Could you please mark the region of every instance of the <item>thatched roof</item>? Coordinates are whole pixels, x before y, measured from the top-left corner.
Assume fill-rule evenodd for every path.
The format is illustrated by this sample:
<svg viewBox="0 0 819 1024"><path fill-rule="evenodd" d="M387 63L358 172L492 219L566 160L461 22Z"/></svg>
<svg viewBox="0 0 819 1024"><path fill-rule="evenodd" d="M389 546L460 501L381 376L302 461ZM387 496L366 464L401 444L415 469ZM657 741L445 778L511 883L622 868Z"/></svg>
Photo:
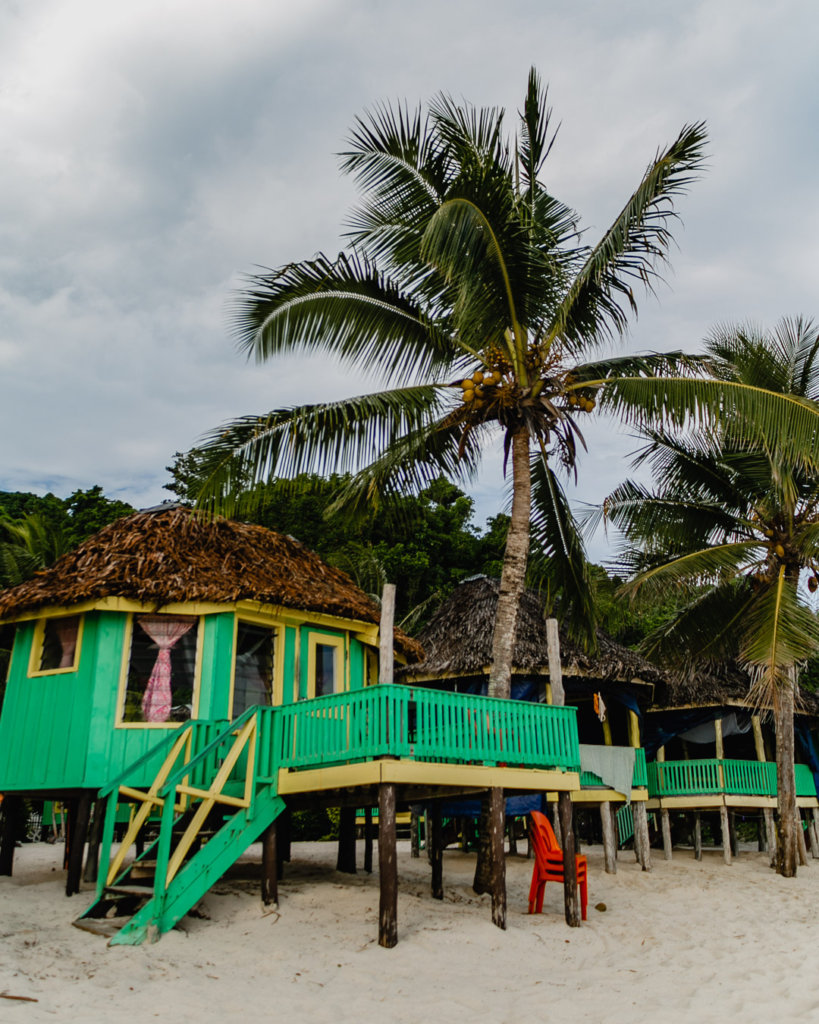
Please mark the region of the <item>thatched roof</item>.
<svg viewBox="0 0 819 1024"><path fill-rule="evenodd" d="M242 524L221 518L207 518L180 507L154 509L116 520L51 566L18 586L0 592L0 619L13 618L49 606L69 607L108 597L118 597L158 606L180 602L234 603L249 600L301 611L320 613L377 624L380 618L379 607L343 572L328 565L296 540L255 525ZM395 639L397 650L409 660L417 660L422 654L421 645L396 628Z"/></svg>
<svg viewBox="0 0 819 1024"><path fill-rule="evenodd" d="M460 585L437 611L419 638L426 654L424 660L404 671L404 676L413 679L425 679L429 677L464 677L484 674L491 661L491 646L499 589L498 580L481 576L471 578ZM598 631L598 652L593 655L587 654L561 631L561 661L565 675L605 681L659 683L665 679L663 673L640 656L617 643L605 633ZM528 591L523 594L519 613L513 667L514 673L547 673L548 662L546 628L542 602L536 593Z"/></svg>
<svg viewBox="0 0 819 1024"><path fill-rule="evenodd" d="M748 698L751 685L749 674L734 663L720 668L712 668L708 671L696 672L683 676L669 673L665 685L656 690L650 711L662 711L676 708L741 705L752 708ZM797 711L812 715L819 715L819 695L801 689L797 699Z"/></svg>

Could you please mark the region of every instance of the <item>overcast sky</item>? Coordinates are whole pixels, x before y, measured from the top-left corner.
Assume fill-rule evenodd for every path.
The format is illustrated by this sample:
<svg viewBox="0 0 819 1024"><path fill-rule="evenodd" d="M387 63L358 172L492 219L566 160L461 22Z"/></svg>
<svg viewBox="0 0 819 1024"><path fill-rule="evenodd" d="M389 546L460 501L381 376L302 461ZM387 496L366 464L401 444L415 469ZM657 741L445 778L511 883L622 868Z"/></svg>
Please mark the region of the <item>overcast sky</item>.
<svg viewBox="0 0 819 1024"><path fill-rule="evenodd" d="M709 170L681 203L672 273L656 299L645 299L627 344L633 350L695 348L715 323L750 319L770 326L783 315L819 313L815 297L819 250L818 129L819 7L814 0L710 0L676 3L647 0L446 0L298 0L0 0L0 490L52 491L61 496L99 482L107 494L143 507L163 499L171 455L192 446L204 431L233 416L368 391L369 384L321 360L290 359L258 367L239 357L225 327L226 307L244 272L341 249L344 218L354 195L350 181L339 176L336 158L355 115L384 99L424 102L441 90L483 105L520 106L532 63L547 81L560 132L545 174L551 189L579 212L591 242L605 229L636 185L651 157L689 121L708 121ZM575 500L597 501L624 477L631 442L603 424L589 433L592 451L583 459ZM475 488L479 523L502 506L504 489L496 456Z"/></svg>

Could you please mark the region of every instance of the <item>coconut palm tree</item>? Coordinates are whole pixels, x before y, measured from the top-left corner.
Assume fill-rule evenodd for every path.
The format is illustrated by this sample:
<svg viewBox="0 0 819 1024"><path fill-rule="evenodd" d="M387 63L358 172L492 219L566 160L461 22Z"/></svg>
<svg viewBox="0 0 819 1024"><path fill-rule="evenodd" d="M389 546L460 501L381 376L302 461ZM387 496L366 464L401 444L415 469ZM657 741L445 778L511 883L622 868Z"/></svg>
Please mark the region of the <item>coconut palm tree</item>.
<svg viewBox="0 0 819 1024"><path fill-rule="evenodd" d="M621 567L634 575L626 590L648 597L685 588L691 599L678 615L646 640L645 653L684 671L733 659L750 672L752 700L774 709L777 755L778 829L777 870L788 877L796 873L793 713L799 665L819 651L819 622L805 601L806 592L819 588L819 474L793 459L787 444L773 444L771 432L764 441L741 436L735 425L715 421L710 428L671 433L648 429L637 461L650 467L655 485L650 489L630 480L620 486L604 502L602 514L625 534L633 546L624 556ZM808 320L782 320L772 332L746 326L718 328L705 344L714 377L733 388L742 387L793 397L819 415L819 329Z"/></svg>
<svg viewBox="0 0 819 1024"><path fill-rule="evenodd" d="M512 475L512 504L495 633L490 694L508 696L518 600L524 584L533 501L545 551L551 554L552 588L564 591L566 613L592 631L593 613L584 548L556 471L573 472L583 439L579 423L594 410L596 390L610 378L676 371L688 365L681 355L602 358L601 344L621 338L636 307L635 286L654 287L670 243L675 201L701 168L705 136L702 124L689 125L651 161L640 183L596 245L584 244L575 213L550 193L541 176L554 140L545 91L533 69L514 138L505 135L503 110L477 109L438 95L426 113L384 105L356 121L341 168L355 177L363 194L351 217L348 250L334 259L323 255L251 277L235 306L234 327L241 348L260 362L294 351L324 353L383 380L381 390L345 401L283 409L243 418L212 431L201 445L210 470L199 502L232 511L237 494L270 477L318 471L354 472L342 500L347 508L423 486L442 472L465 483L475 471L485 446L500 433Z"/></svg>

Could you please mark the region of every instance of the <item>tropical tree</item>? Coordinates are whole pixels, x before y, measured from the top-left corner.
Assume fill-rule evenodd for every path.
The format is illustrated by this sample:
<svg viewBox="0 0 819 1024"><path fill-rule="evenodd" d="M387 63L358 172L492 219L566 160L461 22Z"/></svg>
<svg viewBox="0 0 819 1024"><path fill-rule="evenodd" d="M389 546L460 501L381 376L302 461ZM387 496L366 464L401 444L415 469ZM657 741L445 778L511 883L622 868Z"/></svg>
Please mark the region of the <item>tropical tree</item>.
<svg viewBox="0 0 819 1024"><path fill-rule="evenodd" d="M565 614L593 635L591 589L584 548L557 472L574 472L582 437L579 423L594 410L597 390L609 380L683 371L689 365L681 355L605 357L603 343L621 338L636 307L635 286L653 289L670 245L675 201L702 166L705 133L702 124L689 125L651 161L640 183L596 245L584 244L575 213L550 193L541 176L554 141L546 93L533 69L514 138L505 135L503 110L475 108L440 94L425 113L384 105L356 121L341 168L355 177L363 194L351 217L348 249L335 259L322 255L254 276L236 301L233 324L240 348L260 362L296 350L331 355L383 381L381 390L344 401L282 409L233 421L209 433L199 452L208 459L208 478L199 500L230 512L240 491L254 496L257 481L309 472L352 472L342 500L348 509L422 488L442 472L463 483L471 477L487 444L500 433L512 474L512 500L494 639L490 695L508 696L518 603L524 584L532 521L549 559L550 589L563 591Z"/></svg>
<svg viewBox="0 0 819 1024"><path fill-rule="evenodd" d="M686 672L735 660L751 674L750 700L774 710L776 734L778 809L777 871L788 877L796 873L796 860L793 716L799 666L819 650L819 622L804 598L819 587L819 474L793 456L786 422L779 432L768 429L764 441L733 423L716 420L711 428L672 432L644 429L645 445L635 461L652 469L653 488L628 480L607 497L601 510L607 519L624 532L631 544L619 567L633 575L625 590L651 600L687 589L690 599L672 619L646 638L644 653ZM705 344L713 377L729 386L788 396L819 415L819 329L808 320L782 320L772 332L746 326L718 328Z"/></svg>

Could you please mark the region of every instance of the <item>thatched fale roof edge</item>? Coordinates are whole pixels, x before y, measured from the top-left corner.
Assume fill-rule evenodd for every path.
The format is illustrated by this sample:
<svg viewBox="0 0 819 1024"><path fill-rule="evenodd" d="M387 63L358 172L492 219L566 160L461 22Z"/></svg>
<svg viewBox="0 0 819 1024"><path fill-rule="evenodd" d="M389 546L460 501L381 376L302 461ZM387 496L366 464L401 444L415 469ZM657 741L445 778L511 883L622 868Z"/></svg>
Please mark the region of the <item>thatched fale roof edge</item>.
<svg viewBox="0 0 819 1024"><path fill-rule="evenodd" d="M134 514L111 523L54 564L23 583L0 592L0 620L47 607L69 607L109 597L120 597L147 604L202 602L233 605L243 600L378 624L381 616L377 605L355 585L347 574L329 565L294 539L256 525L239 523L219 517L208 517L177 506ZM423 656L419 643L396 628L395 647L410 662Z"/></svg>

